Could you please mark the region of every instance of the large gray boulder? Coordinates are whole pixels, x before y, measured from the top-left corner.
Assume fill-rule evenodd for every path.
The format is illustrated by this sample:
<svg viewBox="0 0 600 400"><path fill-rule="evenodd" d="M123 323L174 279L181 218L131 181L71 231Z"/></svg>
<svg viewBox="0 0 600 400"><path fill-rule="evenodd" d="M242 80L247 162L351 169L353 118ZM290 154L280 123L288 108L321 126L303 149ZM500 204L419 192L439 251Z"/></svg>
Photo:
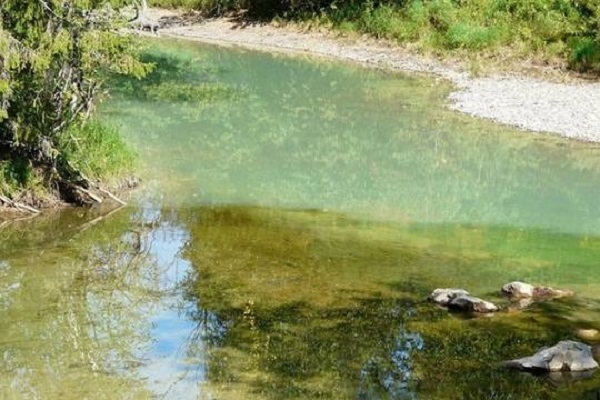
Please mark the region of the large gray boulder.
<svg viewBox="0 0 600 400"><path fill-rule="evenodd" d="M466 312L485 313L495 312L499 310L499 307L492 303L473 296L461 294L454 297L449 301L447 305L449 309Z"/></svg>
<svg viewBox="0 0 600 400"><path fill-rule="evenodd" d="M429 300L441 305L446 306L450 301L452 299L458 296L463 295L469 296L469 292L463 289L451 288L438 288L433 291L428 297Z"/></svg>
<svg viewBox="0 0 600 400"><path fill-rule="evenodd" d="M549 348L544 348L532 356L508 361L503 363L507 367L528 371L584 371L598 368L598 364L593 357L592 349L589 345L575 341L568 340L560 342L554 346Z"/></svg>

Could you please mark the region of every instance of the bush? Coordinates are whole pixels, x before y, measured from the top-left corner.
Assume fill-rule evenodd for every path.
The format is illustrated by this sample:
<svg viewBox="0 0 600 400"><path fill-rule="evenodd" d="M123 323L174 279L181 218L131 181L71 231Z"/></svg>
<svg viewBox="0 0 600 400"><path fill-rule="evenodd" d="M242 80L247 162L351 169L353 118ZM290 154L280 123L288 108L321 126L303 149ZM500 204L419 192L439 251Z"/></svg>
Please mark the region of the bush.
<svg viewBox="0 0 600 400"><path fill-rule="evenodd" d="M589 37L583 38L576 38L570 41L569 45L570 51L570 55L569 62L572 69L580 71L589 71L600 72L600 40L595 40Z"/></svg>

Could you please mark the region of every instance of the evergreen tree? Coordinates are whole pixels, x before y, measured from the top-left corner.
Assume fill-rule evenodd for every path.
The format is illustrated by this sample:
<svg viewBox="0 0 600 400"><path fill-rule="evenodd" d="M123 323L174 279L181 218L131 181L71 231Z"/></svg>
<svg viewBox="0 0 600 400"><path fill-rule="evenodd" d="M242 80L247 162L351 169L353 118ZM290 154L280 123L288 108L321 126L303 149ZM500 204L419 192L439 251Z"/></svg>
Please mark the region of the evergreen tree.
<svg viewBox="0 0 600 400"><path fill-rule="evenodd" d="M74 126L89 118L102 91L102 77L109 73L128 74L142 78L151 67L138 61L138 48L134 36L124 33L128 22L122 10L129 4L124 0L3 0L0 9L0 159L24 159L37 168L46 171L47 182L61 189L75 186L87 189L90 183L61 153L60 138Z"/></svg>

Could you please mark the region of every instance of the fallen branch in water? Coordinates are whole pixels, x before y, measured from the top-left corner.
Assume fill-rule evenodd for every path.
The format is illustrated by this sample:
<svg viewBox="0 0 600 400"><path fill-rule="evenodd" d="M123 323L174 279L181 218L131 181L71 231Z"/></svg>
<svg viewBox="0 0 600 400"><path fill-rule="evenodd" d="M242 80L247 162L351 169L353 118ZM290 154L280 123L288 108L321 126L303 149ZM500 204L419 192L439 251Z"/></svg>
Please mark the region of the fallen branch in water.
<svg viewBox="0 0 600 400"><path fill-rule="evenodd" d="M125 205L127 205L127 203L116 196L107 190L100 187L96 188L101 192L105 194L110 198L124 206Z"/></svg>
<svg viewBox="0 0 600 400"><path fill-rule="evenodd" d="M96 202L100 204L103 202L102 198L101 198L89 190L84 188L80 186L75 186L75 189L85 194L91 199Z"/></svg>

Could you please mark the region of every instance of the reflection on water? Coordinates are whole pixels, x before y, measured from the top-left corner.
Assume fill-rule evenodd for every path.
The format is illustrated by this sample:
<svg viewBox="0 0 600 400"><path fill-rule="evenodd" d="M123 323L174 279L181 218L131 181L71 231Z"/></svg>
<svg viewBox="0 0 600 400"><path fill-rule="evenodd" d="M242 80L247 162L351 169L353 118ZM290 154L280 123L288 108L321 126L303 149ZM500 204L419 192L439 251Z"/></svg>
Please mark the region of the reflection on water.
<svg viewBox="0 0 600 400"><path fill-rule="evenodd" d="M388 393L390 399L417 399L416 395L411 387L414 381L412 374L411 363L411 358L413 351L423 350L424 345L424 341L419 333L409 333L402 331L396 337L394 341L395 346L389 356L391 361L392 369L381 371L380 361L375 358L369 358L360 370L360 384L357 396L359 398L370 399L375 397L373 394L373 386L376 389L382 386ZM370 383L373 380L375 384Z"/></svg>
<svg viewBox="0 0 600 400"><path fill-rule="evenodd" d="M242 51L168 42L156 45L147 57L159 65L148 81L113 81L119 94L104 105L105 116L121 122L131 141L140 149L145 185L128 207L117 210L72 210L0 227L0 398L17 399L317 399L596 399L600 376L533 376L500 369L498 361L527 355L558 340L574 338L575 328L600 328L600 268L600 223L597 145L574 143L543 136L525 135L442 109L446 87L432 80L403 77L336 64L292 59ZM500 313L488 318L461 318L423 301L434 287L459 286L506 307L509 303L498 296L499 286L516 279L575 290L575 299L535 304L523 311Z"/></svg>
<svg viewBox="0 0 600 400"><path fill-rule="evenodd" d="M182 81L217 85L210 93L219 92L224 84L231 88L225 99L209 104L186 101L175 102L153 101L138 91L131 93L123 83L117 85L124 93L107 105L107 115L123 122L125 129L147 160L147 175L167 186L165 201L183 207L198 204L246 204L280 208L327 209L373 219L438 223L479 223L554 230L567 233L596 234L600 232L600 212L595 205L600 193L597 177L600 171L599 146L519 133L443 109L443 98L449 89L437 81L384 73L323 62L307 62L257 53L184 44L177 47L158 49L148 59L182 72L152 79L152 85L167 91L175 90Z"/></svg>
<svg viewBox="0 0 600 400"><path fill-rule="evenodd" d="M186 232L161 220L161 214L140 205L139 209L126 209L91 227L86 222L96 220L94 215L79 216L73 211L2 231L8 234L0 247L1 253L9 259L2 264L2 298L0 337L3 349L2 377L0 383L1 398L148 398L153 393L174 395L183 399L197 387L197 377L202 375L201 362L188 362L175 351L185 343L196 322L181 315L188 305L181 301L180 286L188 273L189 265L177 256L186 238ZM60 227L61 241L52 240L56 226Z"/></svg>

